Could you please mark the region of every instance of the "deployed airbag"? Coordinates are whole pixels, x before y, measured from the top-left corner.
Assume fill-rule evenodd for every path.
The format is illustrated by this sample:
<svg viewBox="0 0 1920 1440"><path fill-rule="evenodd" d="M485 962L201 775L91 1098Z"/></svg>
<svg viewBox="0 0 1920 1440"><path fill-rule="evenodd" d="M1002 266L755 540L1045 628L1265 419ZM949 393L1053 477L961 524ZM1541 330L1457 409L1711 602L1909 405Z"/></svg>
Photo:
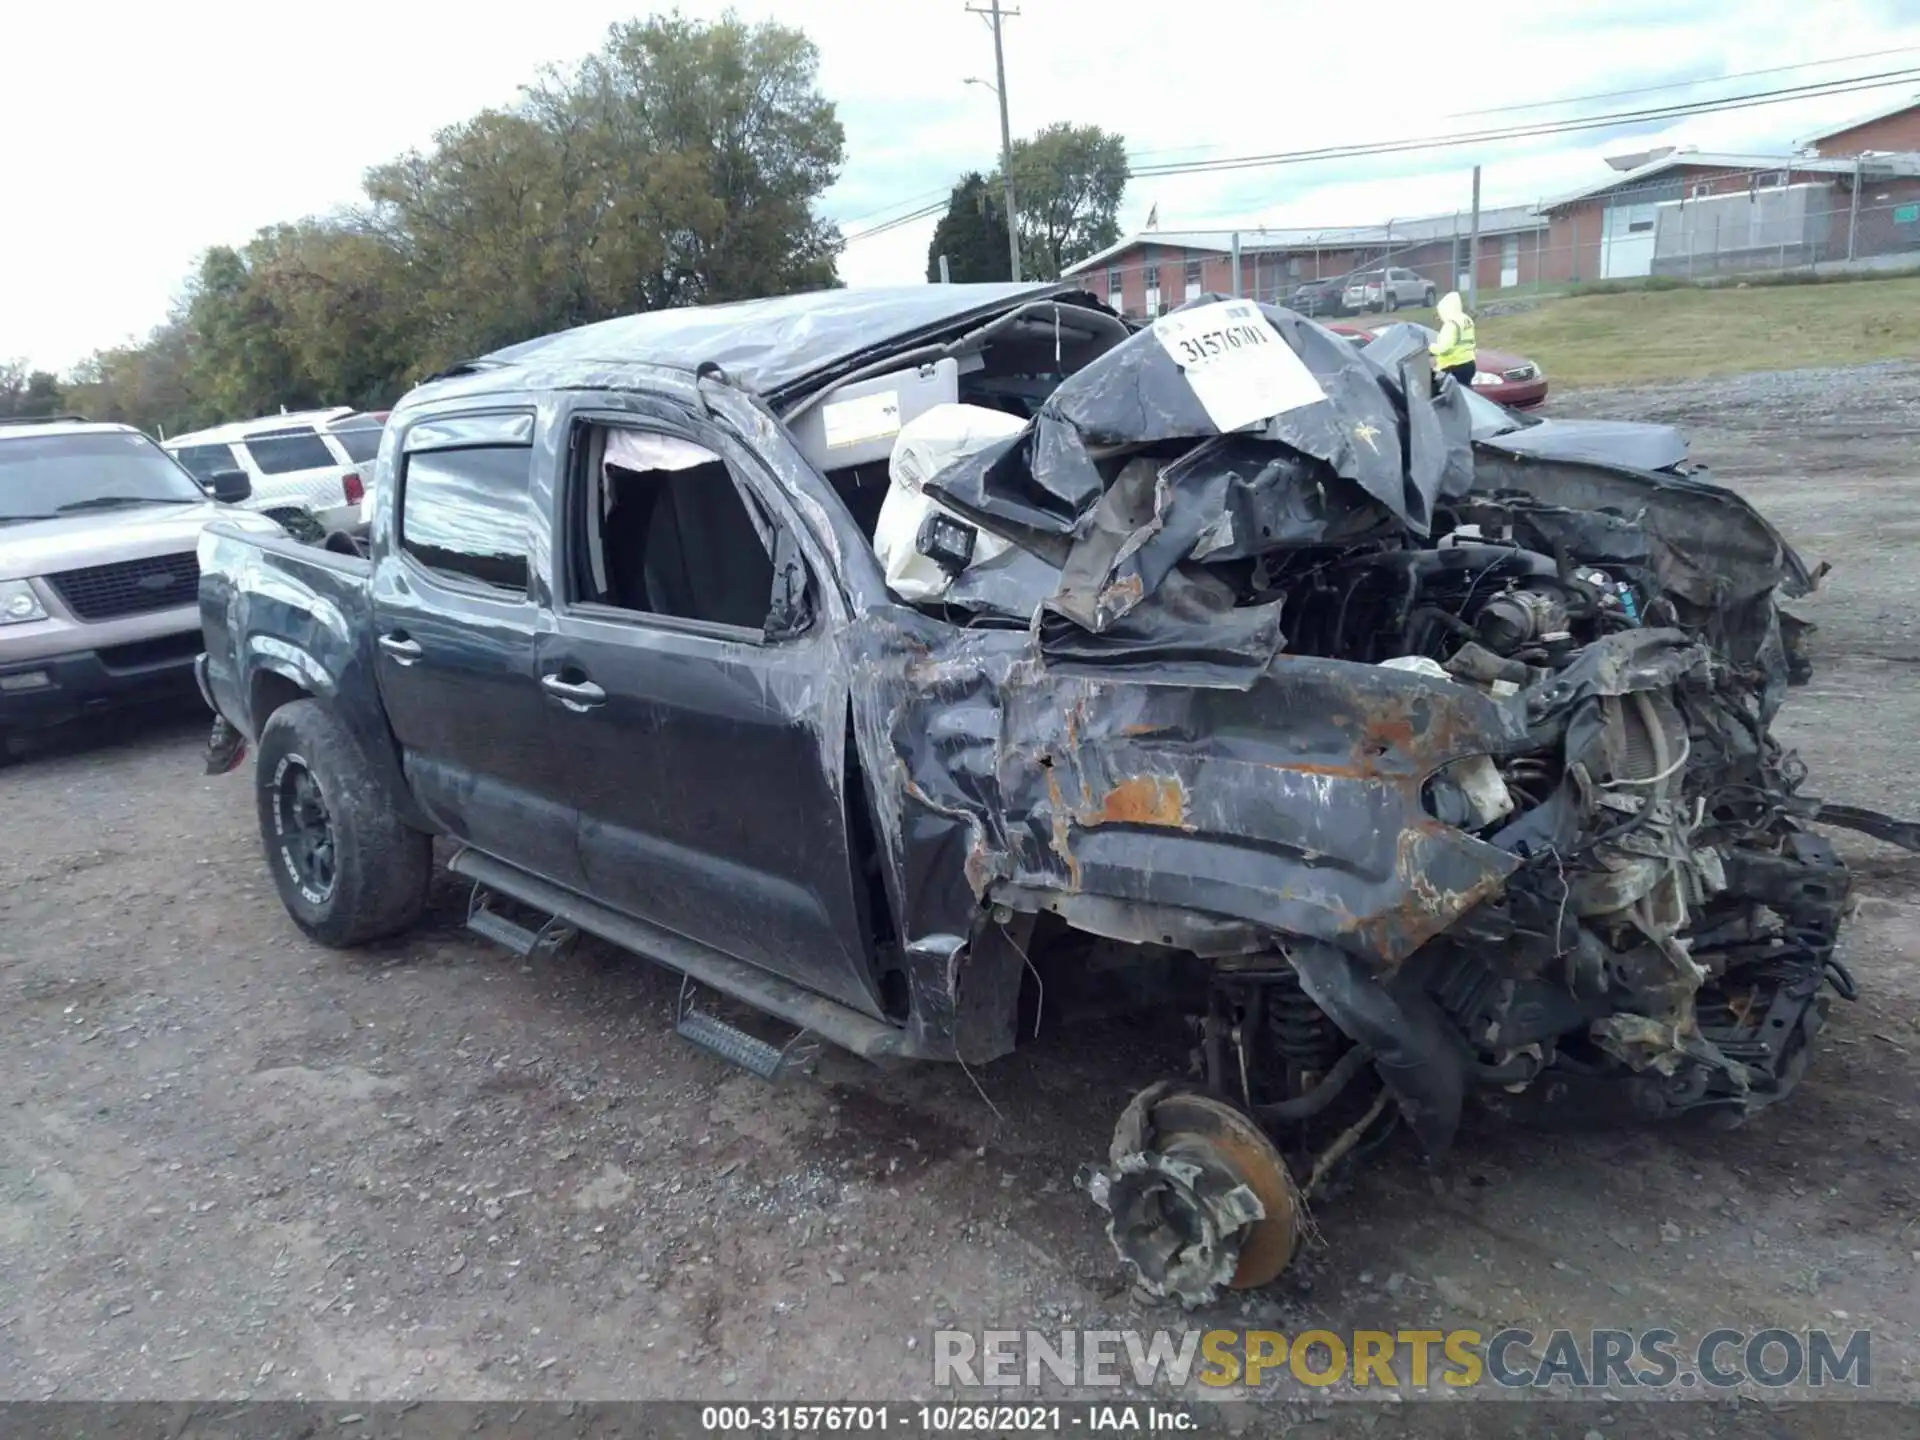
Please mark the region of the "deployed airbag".
<svg viewBox="0 0 1920 1440"><path fill-rule="evenodd" d="M874 547L892 594L909 603L938 599L947 592L955 577L918 549L918 538L928 517L938 512L968 524L924 493L924 482L945 468L1023 430L1022 420L985 407L948 403L935 406L902 427L889 460L890 483L874 531ZM1010 547L1004 539L982 531L975 540L970 568L978 567L1004 554Z"/></svg>

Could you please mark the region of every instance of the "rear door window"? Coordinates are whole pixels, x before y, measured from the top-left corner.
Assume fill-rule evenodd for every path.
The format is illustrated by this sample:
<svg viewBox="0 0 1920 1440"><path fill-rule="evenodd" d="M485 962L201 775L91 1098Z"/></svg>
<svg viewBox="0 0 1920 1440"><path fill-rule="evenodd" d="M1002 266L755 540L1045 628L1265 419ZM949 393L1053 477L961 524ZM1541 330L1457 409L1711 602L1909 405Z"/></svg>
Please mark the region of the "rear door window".
<svg viewBox="0 0 1920 1440"><path fill-rule="evenodd" d="M265 432L248 437L243 443L261 473L271 475L332 467L338 463L319 436L311 427L296 427L281 431Z"/></svg>
<svg viewBox="0 0 1920 1440"><path fill-rule="evenodd" d="M356 464L370 463L376 458L383 430L375 426L349 429L339 429L329 432Z"/></svg>
<svg viewBox="0 0 1920 1440"><path fill-rule="evenodd" d="M239 468L229 446L222 444L186 446L172 452L176 460L197 479L208 484L216 473Z"/></svg>
<svg viewBox="0 0 1920 1440"><path fill-rule="evenodd" d="M400 522L402 549L419 564L445 575L525 596L530 572L532 447L524 445L495 445L415 452L407 456L401 489Z"/></svg>

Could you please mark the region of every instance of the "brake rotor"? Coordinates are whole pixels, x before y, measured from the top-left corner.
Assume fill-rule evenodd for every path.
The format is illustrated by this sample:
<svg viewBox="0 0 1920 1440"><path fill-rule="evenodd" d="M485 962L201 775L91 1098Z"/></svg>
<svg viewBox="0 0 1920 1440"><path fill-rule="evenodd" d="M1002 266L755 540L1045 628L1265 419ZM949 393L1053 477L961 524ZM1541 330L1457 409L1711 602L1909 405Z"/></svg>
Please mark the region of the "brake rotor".
<svg viewBox="0 0 1920 1440"><path fill-rule="evenodd" d="M1295 1187L1282 1157L1255 1120L1219 1098L1162 1084L1141 1092L1123 1113L1115 1130L1108 1169L1097 1173L1088 1189L1109 1214L1108 1234L1117 1251L1149 1292L1195 1306L1216 1298L1221 1289L1251 1289L1271 1282L1291 1263L1298 1240L1298 1206Z"/></svg>

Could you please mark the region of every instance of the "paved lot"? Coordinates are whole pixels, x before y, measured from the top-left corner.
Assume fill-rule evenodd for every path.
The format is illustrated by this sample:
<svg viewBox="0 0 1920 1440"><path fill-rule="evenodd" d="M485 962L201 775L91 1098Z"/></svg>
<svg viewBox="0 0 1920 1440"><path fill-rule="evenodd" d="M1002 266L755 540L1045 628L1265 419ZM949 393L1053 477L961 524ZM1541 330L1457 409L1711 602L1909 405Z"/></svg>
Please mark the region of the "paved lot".
<svg viewBox="0 0 1920 1440"><path fill-rule="evenodd" d="M345 957L308 944L284 917L260 862L247 778L200 775L201 716L190 711L67 738L0 776L0 1397L908 1396L928 1392L927 1337L936 1326L1178 1324L1135 1308L1071 1171L1103 1150L1115 1111L1157 1065L1151 1035L1117 1027L1061 1036L974 1076L933 1068L891 1077L830 1054L815 1078L770 1089L686 1046L670 1033L674 980L598 946L530 968L463 933L464 890L442 877L427 926L409 939ZM1906 1386L1920 1328L1920 1186L1913 1155L1920 1086L1920 859L1838 836L1860 873L1861 906L1843 947L1863 998L1837 1012L1806 1083L1789 1105L1731 1134L1691 1128L1570 1138L1478 1131L1439 1169L1390 1153L1317 1207L1321 1242L1272 1289L1219 1310L1232 1323L1388 1328L1448 1324L1874 1327L1876 1383ZM1817 623L1815 684L1795 694L1782 727L1828 797L1920 814L1920 566L1920 368L1876 367L1582 395L1583 411L1673 419L1723 480L1744 487L1807 553L1837 568L1802 613ZM1673 1434L1740 1429L1744 1415L1695 1407ZM1601 1412L1568 1432L1642 1433Z"/></svg>

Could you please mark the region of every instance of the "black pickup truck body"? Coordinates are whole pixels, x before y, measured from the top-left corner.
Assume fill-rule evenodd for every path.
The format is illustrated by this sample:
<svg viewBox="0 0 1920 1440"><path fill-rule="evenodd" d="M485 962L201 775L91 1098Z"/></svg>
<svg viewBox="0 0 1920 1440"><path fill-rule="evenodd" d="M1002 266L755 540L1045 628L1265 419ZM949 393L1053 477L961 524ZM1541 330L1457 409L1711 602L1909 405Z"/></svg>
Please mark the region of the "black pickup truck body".
<svg viewBox="0 0 1920 1440"><path fill-rule="evenodd" d="M324 703L356 738L375 788L411 827L448 837L470 852L455 864L547 903L570 895L586 923L869 1056L983 1061L1011 1049L1023 946L1008 913L1047 910L1096 935L1215 955L1257 949L1272 928L1404 956L1486 895L1514 865L1508 854L1422 813L1420 781L1452 759L1514 742L1517 722L1471 690L1369 665L1303 657L1276 676L1210 675L1181 642L1042 666L1025 622L966 628L896 601L844 500L775 417L877 355L916 353L921 332L964 333L1067 288L978 286L837 306L788 301L635 318L670 364L599 357L593 326L423 385L391 413L378 462L366 557L218 532L202 543L205 690L217 710L255 739L276 706L303 695ZM609 420L638 422L719 452L805 568L806 626L788 637L659 617L613 617L559 597L568 548L564 514L578 424ZM447 580L399 546L399 499L412 457L498 443L530 446L529 581L523 596ZM583 707L555 688L562 673L588 676L605 698ZM510 520L478 505L460 521L484 529ZM1231 652L1248 642L1230 621L1213 621Z"/></svg>
<svg viewBox="0 0 1920 1440"><path fill-rule="evenodd" d="M662 365L593 355L483 365L421 387L393 412L382 444L365 557L231 533L210 534L201 547L205 693L218 711L256 741L276 707L303 696L320 700L356 738L372 785L405 821L531 877L648 927L644 949L870 1056L982 1057L1008 1049L1020 959L1003 948L992 1009L963 1034L954 1007L979 901L966 887L964 853L925 839L953 822L923 812L888 741L902 673L953 629L892 601L868 539L768 408L861 361L876 342L908 347L920 328L952 329L1064 288L1025 286L931 290L818 318L775 302L762 324L744 307L674 313L651 348L676 358ZM557 598L568 542L562 518L575 426L585 420L632 421L718 452L804 567L807 623L787 637L664 617L614 617ZM530 445L529 585L521 597L447 579L400 549L398 503L408 459L439 450L505 443ZM574 704L541 682L575 670L593 678L605 699ZM982 651L1020 649L1023 633L978 636ZM478 506L463 521L482 527L521 521ZM696 364L718 359L727 376L696 378ZM776 983L748 977L721 957L763 969Z"/></svg>
<svg viewBox="0 0 1920 1440"><path fill-rule="evenodd" d="M289 859L301 812L352 811L410 857L380 922L388 933L417 911L429 833L455 842L454 871L873 1058L988 1060L1013 1049L1023 983L1057 941L1072 983L1044 987L1050 1010L1076 989L1199 1017L1208 1087L1269 1127L1309 1123L1366 1062L1430 1151L1449 1144L1468 1094L1515 1118L1634 1118L1768 1105L1791 1090L1822 1020L1847 871L1806 822L1828 818L1911 844L1912 828L1796 795L1804 770L1768 733L1788 684L1805 676L1800 625L1775 604L1819 580L1744 499L1689 474L1608 462L1598 426L1566 457L1473 445L1465 404L1419 352L1380 362L1291 312L1214 297L1141 331L1064 286L932 286L808 296L631 317L516 346L429 381L393 409L381 445L364 557L212 528L201 541L204 692L232 727L260 742L285 706L326 716L332 794L283 785L298 736L261 747L262 832L291 912L324 899ZM607 605L582 577L597 435L611 429L719 457L765 552L769 591L692 619ZM826 463L901 421L859 386L958 375L963 395L1017 410L1025 428L927 480L926 494L1011 549L959 575L940 605L896 599L873 548L874 468ZM513 452L514 485L438 484L416 519L450 546L509 533L510 585L447 574L402 528L408 491L453 451ZM1240 1189L1196 1199L1188 1168L1131 1152L1116 1174L1156 1176L1227 1236L1258 1231ZM1255 1263L1224 1242L1171 1287L1270 1275L1292 1240ZM1211 407L1246 405L1226 357L1297 393L1259 425ZM332 833L299 842L333 875Z"/></svg>

